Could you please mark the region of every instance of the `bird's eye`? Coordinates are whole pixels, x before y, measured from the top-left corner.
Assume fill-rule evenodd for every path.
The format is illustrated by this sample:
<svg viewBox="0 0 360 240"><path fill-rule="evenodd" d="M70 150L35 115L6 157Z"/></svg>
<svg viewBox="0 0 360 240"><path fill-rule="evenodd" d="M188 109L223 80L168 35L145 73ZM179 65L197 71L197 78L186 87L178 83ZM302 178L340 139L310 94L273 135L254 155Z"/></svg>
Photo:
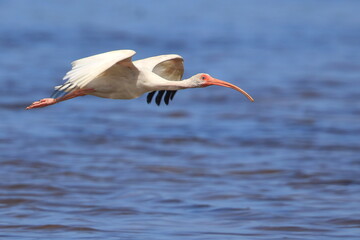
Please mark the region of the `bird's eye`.
<svg viewBox="0 0 360 240"><path fill-rule="evenodd" d="M204 80L207 78L204 76L202 76L201 79Z"/></svg>

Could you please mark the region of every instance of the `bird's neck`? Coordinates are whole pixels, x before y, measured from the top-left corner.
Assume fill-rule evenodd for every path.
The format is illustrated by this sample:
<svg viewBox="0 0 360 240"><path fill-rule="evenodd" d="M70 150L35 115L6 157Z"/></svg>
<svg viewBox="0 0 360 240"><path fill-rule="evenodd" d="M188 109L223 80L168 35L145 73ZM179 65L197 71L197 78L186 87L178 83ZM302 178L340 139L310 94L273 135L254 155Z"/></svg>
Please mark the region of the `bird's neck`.
<svg viewBox="0 0 360 240"><path fill-rule="evenodd" d="M151 74L143 83L150 91L165 90L177 90L189 88L194 87L190 84L193 82L189 79L186 79L178 81L173 81L167 80L155 74Z"/></svg>

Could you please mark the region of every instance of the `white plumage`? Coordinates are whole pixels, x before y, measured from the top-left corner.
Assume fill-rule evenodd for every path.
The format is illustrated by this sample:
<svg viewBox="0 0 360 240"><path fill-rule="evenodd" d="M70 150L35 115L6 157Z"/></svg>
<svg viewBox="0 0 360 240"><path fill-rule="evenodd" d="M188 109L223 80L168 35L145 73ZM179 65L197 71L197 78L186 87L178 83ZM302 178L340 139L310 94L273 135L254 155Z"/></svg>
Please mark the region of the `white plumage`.
<svg viewBox="0 0 360 240"><path fill-rule="evenodd" d="M64 76L63 80L66 80L71 83L75 84L80 88L85 86L91 81L95 79L100 75L104 73L114 66L117 62L126 62L131 64L131 60L132 56L136 54L136 52L132 50L121 50L117 51L113 51L92 56L80 59L72 62L72 69Z"/></svg>
<svg viewBox="0 0 360 240"><path fill-rule="evenodd" d="M92 88L98 90L91 95L108 98L119 99L131 99L139 96L146 92L153 89L140 88L136 87L142 83L137 80L144 79L153 72L163 78L169 80L181 80L184 70L182 57L174 54L157 56L139 60L132 62L132 57L137 53L132 50L117 50L88 57L72 62L72 69L67 73L63 79L68 81L64 84L55 88L59 91L71 92L78 89L87 88ZM141 74L146 76L139 76Z"/></svg>
<svg viewBox="0 0 360 240"><path fill-rule="evenodd" d="M72 62L72 68L63 79L67 81L59 86L55 87L55 91L52 96L33 103L27 109L43 107L79 96L88 95L92 95L105 98L120 99L130 99L138 97L147 92L150 92L147 99L149 104L154 96L155 91L159 91L155 101L159 105L164 94L165 94L164 100L167 105L173 97L176 91L181 89L190 88L204 87L212 85L218 85L232 88L243 93L253 102L253 99L246 92L234 85L214 78L207 74L197 74L190 78L180 81L184 72L183 58L179 55L173 54L156 56L134 61L132 59L136 52L132 50L118 50L95 55L80 59Z"/></svg>

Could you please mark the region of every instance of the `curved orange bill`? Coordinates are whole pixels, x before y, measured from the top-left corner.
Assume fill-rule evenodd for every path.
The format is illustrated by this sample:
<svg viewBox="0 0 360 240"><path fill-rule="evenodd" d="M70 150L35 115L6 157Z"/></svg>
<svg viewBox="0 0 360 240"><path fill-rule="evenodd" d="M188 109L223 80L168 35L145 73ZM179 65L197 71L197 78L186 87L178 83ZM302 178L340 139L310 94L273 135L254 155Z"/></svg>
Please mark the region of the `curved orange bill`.
<svg viewBox="0 0 360 240"><path fill-rule="evenodd" d="M254 102L254 100L247 92L240 88L232 84L225 81L224 81L217 79L213 78L207 82L210 85L215 85L222 86L226 87L231 88L240 92L246 96L250 101Z"/></svg>

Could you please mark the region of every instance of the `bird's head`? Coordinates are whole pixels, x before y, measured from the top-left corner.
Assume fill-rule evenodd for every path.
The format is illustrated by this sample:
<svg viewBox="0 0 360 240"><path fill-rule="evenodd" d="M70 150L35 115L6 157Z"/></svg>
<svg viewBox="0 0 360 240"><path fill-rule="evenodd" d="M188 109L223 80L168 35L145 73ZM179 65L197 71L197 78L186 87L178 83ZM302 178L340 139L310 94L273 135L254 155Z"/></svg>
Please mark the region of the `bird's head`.
<svg viewBox="0 0 360 240"><path fill-rule="evenodd" d="M240 92L246 96L250 101L254 102L254 99L246 92L240 88L232 84L222 80L216 79L212 77L208 74L204 73L200 73L198 74L197 74L192 77L193 83L197 87L207 87L213 85L223 86L226 87L231 88Z"/></svg>

